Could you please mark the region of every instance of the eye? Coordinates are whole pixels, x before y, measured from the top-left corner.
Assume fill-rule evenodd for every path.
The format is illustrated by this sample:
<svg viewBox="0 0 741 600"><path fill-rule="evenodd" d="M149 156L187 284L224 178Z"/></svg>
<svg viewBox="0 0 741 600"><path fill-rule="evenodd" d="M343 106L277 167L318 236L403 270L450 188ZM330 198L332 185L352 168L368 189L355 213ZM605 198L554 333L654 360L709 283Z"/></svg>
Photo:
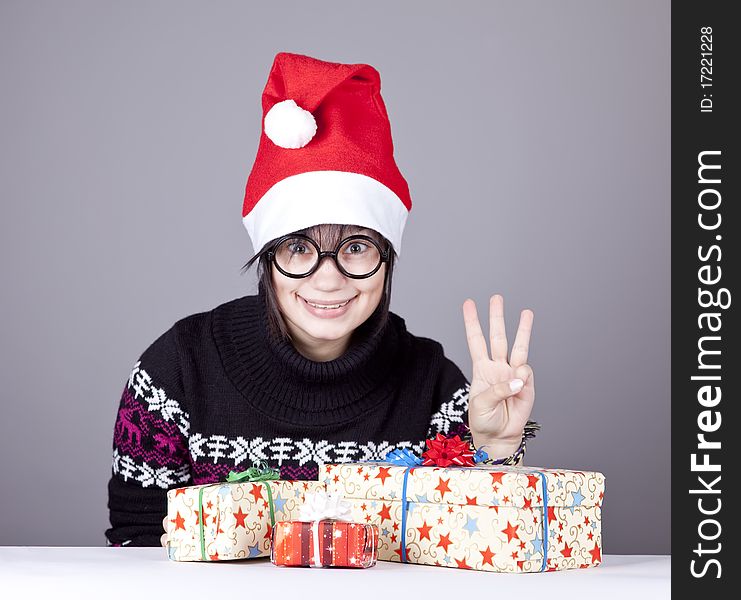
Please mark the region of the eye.
<svg viewBox="0 0 741 600"><path fill-rule="evenodd" d="M296 242L288 244L289 251L293 254L305 254L308 250L305 243L301 242Z"/></svg>
<svg viewBox="0 0 741 600"><path fill-rule="evenodd" d="M347 247L348 253L353 254L358 254L363 252L368 249L368 245L358 241L355 241L350 243Z"/></svg>

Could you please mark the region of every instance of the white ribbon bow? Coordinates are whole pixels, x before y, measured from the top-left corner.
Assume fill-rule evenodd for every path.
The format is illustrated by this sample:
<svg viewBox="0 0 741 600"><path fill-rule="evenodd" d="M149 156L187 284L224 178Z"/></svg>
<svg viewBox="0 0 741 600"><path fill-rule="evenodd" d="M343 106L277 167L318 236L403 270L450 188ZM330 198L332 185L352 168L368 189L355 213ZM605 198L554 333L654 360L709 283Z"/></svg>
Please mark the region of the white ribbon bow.
<svg viewBox="0 0 741 600"><path fill-rule="evenodd" d="M321 491L306 494L304 502L300 509L299 520L312 522L312 531L314 555L313 566L322 567L319 538L319 523L323 520L329 520L350 521L352 506L348 501L344 500L342 494L331 494Z"/></svg>
<svg viewBox="0 0 741 600"><path fill-rule="evenodd" d="M300 513L299 520L304 521L336 520L345 521L350 521L351 517L352 505L343 498L342 494L337 494L327 493L323 491L318 491L313 493L307 493L303 504L300 509Z"/></svg>

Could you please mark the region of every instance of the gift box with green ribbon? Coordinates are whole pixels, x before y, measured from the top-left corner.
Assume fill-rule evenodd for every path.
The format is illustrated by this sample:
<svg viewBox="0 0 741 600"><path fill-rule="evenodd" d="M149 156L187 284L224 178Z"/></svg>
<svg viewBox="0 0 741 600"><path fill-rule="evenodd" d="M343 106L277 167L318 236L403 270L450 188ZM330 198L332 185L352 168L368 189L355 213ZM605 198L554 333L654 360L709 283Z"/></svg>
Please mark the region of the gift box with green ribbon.
<svg viewBox="0 0 741 600"><path fill-rule="evenodd" d="M602 555L601 517L605 478L600 472L478 464L469 456L453 457L450 451L456 443L431 444L421 459L407 450L390 451L383 461L325 465L319 476L329 492L342 494L352 506L351 520L376 524L379 530L378 559L477 570L519 573L593 567L600 563Z"/></svg>
<svg viewBox="0 0 741 600"><path fill-rule="evenodd" d="M265 557L270 555L272 529L276 521L287 520L297 517L306 493L324 490L326 486L322 482L279 480L279 470L268 468L263 465L253 467L241 472L231 471L226 482L177 488L168 491L168 537L167 550L169 559L177 561L217 561Z"/></svg>

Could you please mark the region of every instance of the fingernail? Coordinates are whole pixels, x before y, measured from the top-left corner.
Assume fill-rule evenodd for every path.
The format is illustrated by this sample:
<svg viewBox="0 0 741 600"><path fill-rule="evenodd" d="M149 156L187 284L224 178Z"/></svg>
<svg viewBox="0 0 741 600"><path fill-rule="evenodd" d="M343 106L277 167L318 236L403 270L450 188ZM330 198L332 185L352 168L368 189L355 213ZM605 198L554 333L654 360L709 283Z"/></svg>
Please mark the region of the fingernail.
<svg viewBox="0 0 741 600"><path fill-rule="evenodd" d="M518 392L523 388L524 384L523 380L519 379L514 379L509 382L509 386L510 388L513 393L517 393Z"/></svg>

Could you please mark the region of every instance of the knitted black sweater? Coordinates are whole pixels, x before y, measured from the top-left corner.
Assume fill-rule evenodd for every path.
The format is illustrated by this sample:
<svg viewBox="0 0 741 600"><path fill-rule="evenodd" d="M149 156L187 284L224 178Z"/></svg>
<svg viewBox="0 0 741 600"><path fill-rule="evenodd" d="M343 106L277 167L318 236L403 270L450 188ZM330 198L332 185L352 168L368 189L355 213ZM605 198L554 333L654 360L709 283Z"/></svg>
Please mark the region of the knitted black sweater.
<svg viewBox="0 0 741 600"><path fill-rule="evenodd" d="M224 481L230 470L242 470L261 460L280 469L282 479L317 479L319 464L382 459L388 450L404 446L421 454L425 439L439 432L448 435L465 433L469 383L438 342L408 333L403 318L391 312L381 332L373 336L380 319L379 309L356 330L348 350L336 360L318 363L301 356L288 340L277 343L269 338L263 293L226 302L210 311L194 314L176 322L145 350L134 366L123 391L114 428L112 474L108 486L111 528L105 530L107 545L158 546L167 507L166 490L176 487Z"/></svg>

